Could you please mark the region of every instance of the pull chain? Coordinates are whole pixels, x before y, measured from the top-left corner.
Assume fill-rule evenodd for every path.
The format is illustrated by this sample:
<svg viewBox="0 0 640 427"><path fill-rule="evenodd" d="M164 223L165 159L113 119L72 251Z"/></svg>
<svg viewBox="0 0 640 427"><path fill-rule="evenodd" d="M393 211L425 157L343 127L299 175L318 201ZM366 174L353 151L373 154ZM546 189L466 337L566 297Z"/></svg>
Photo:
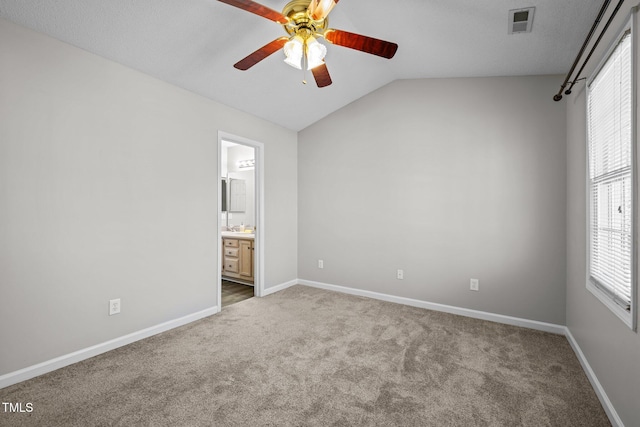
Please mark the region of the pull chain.
<svg viewBox="0 0 640 427"><path fill-rule="evenodd" d="M306 79L307 59L307 43L306 38L303 43L303 62L302 60L303 78L302 83L306 85L307 83Z"/></svg>

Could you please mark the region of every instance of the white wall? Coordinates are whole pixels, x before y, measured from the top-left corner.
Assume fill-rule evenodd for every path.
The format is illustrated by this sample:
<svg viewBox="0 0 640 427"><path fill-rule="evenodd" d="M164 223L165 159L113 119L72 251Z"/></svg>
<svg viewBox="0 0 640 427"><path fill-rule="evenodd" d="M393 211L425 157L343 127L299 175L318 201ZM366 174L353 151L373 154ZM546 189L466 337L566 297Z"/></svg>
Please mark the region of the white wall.
<svg viewBox="0 0 640 427"><path fill-rule="evenodd" d="M217 139L219 130L265 143L265 152L266 288L296 279L297 239L295 227L282 234L283 224L297 223L296 133L198 96L112 62L0 19L0 246L0 375L7 373L220 304L215 291L218 254L216 239L217 191ZM110 298L122 299L122 314L110 317L106 313Z"/></svg>
<svg viewBox="0 0 640 427"><path fill-rule="evenodd" d="M550 100L562 77L556 76L533 77L407 80L393 82L336 112L299 133L298 192L299 238L299 278L562 325L565 319L565 107ZM469 278L480 279L480 292L469 291ZM396 280L396 269L404 269L404 280ZM324 269L317 269L317 259L324 259Z"/></svg>
<svg viewBox="0 0 640 427"><path fill-rule="evenodd" d="M562 102L566 104L567 112L567 319L567 326L576 340L624 425L629 426L640 426L640 421L640 338L637 333L632 331L586 289L587 278L586 273L587 241L586 208L586 97L584 83L579 83L570 96L566 96ZM616 18L582 76L590 76L620 28L626 20L631 4L620 9ZM637 69L636 70L636 83L639 83Z"/></svg>

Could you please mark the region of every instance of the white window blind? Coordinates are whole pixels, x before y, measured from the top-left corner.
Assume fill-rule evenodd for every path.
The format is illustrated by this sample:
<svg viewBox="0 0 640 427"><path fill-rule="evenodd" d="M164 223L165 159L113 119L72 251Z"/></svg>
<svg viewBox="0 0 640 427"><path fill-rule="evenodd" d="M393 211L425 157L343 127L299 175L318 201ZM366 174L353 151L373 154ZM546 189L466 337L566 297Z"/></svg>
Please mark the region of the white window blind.
<svg viewBox="0 0 640 427"><path fill-rule="evenodd" d="M634 163L632 145L632 78L631 31L627 30L622 35L611 54L592 80L588 87L587 105L589 172L589 199L590 203L589 222L589 280L619 307L629 313L631 309L633 270L633 172Z"/></svg>

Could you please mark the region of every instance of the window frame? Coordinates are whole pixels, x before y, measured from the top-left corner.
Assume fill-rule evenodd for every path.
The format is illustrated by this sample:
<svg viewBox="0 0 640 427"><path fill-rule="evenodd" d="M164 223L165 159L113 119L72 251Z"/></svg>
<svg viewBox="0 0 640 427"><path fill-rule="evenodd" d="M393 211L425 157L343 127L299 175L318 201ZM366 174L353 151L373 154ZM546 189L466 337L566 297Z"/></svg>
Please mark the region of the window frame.
<svg viewBox="0 0 640 427"><path fill-rule="evenodd" d="M638 179L637 121L636 96L636 62L637 58L636 51L637 47L636 36L636 14L634 10L618 32L597 66L587 81L585 90L586 144L586 231L587 245L586 258L586 287L595 297L607 307L633 331L637 331L637 322L638 288L637 279L638 249L637 240L638 208L637 185ZM591 225L593 208L590 171L589 108L589 88L602 69L608 62L615 50L627 31L630 31L630 55L631 79L630 83L631 99L630 105L631 111L631 200L632 211L631 218L631 252L630 256L631 278L631 297L629 312L620 306L610 294L608 290L604 290L591 279L591 242L592 238Z"/></svg>

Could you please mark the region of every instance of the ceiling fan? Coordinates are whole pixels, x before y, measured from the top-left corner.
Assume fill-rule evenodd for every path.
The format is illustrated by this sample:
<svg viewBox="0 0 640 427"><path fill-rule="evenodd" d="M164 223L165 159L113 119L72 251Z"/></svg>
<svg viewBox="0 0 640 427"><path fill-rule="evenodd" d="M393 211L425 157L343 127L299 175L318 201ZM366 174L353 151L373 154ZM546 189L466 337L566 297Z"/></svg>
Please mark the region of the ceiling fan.
<svg viewBox="0 0 640 427"><path fill-rule="evenodd" d="M340 0L292 0L286 5L281 13L250 0L219 0L219 1L266 18L282 25L288 35L275 39L236 63L234 67L240 70L247 70L278 50L283 49L286 57L285 62L295 68L311 70L318 87L326 87L332 83L324 58L326 54L326 47L316 40L321 37L333 44L350 48L389 59L395 55L398 45L394 43L345 31L328 28L328 14Z"/></svg>

